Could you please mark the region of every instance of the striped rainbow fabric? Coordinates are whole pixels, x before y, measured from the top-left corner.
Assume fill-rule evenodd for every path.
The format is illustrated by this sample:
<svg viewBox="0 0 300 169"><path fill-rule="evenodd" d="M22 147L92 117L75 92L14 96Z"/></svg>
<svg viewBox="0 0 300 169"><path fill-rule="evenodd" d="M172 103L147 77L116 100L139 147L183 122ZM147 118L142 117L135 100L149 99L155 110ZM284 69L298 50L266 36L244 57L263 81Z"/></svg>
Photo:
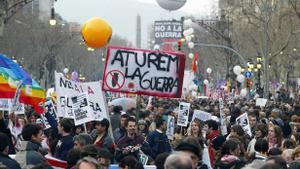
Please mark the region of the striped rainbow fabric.
<svg viewBox="0 0 300 169"><path fill-rule="evenodd" d="M14 98L16 90L17 87L20 81L22 81L21 94L19 100L22 103L32 105L37 113L43 113L43 109L42 104L45 100L45 93L44 89L40 87L38 83L34 80L16 63L2 54L0 54L0 98Z"/></svg>

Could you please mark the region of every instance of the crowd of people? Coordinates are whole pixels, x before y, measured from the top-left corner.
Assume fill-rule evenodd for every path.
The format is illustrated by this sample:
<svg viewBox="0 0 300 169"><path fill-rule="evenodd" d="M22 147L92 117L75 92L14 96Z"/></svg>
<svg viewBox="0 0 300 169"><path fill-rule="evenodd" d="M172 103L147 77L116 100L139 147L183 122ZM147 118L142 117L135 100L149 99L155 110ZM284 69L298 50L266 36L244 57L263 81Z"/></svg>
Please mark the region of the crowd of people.
<svg viewBox="0 0 300 169"><path fill-rule="evenodd" d="M44 114L52 128L45 129L42 118L31 109L27 109L24 115L18 115L13 112L0 112L0 168L17 169L28 169L53 168L46 157L52 157L66 162L66 169L101 169L108 168L112 164L117 164L120 168L133 169L141 169L148 165L154 165L158 169L240 169L300 169L300 101L295 99L279 100L269 100L264 107L256 106L255 100L240 98L228 101L224 100L225 123L227 127L227 134L222 135L220 127L220 108L218 100L188 98L184 100L180 99L154 98L148 104L148 97L142 97L140 105L141 109L122 110L121 106L111 105L108 110L109 117L100 121L93 121L76 127L72 119L61 118L57 121L48 111ZM176 122L179 102L187 102L191 103L188 126L184 127L175 124L175 134L171 137L166 135L167 125L167 116L174 116ZM236 124L236 118L247 112L251 131L251 135L244 131L243 126ZM193 110L201 110L211 114L212 118L205 121L193 117Z"/></svg>

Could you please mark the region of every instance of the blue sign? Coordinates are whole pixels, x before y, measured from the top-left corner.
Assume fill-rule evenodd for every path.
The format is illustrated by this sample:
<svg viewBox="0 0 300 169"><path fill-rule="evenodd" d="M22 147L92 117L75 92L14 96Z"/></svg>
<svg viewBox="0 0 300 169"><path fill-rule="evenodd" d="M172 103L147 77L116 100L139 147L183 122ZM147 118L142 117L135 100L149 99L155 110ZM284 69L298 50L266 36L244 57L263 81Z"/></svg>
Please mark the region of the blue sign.
<svg viewBox="0 0 300 169"><path fill-rule="evenodd" d="M248 71L247 70L244 74L244 75L246 78L250 78L252 75L252 73Z"/></svg>

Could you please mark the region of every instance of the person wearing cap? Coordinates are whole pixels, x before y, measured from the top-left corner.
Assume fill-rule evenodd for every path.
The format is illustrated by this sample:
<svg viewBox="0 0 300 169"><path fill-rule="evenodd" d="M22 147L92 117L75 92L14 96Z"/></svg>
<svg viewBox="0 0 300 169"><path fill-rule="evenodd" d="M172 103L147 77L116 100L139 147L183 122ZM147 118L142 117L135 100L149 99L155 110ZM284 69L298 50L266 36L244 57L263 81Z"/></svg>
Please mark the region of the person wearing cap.
<svg viewBox="0 0 300 169"><path fill-rule="evenodd" d="M12 159L8 156L10 140L6 134L2 133L0 133L0 163L4 164L4 165L10 169L21 169L20 165L14 160Z"/></svg>
<svg viewBox="0 0 300 169"><path fill-rule="evenodd" d="M141 118L138 122L138 130L139 134L143 135L145 138L148 134L148 126L146 121L142 119Z"/></svg>
<svg viewBox="0 0 300 169"><path fill-rule="evenodd" d="M154 160L158 154L165 152L171 152L171 146L169 142L169 140L166 134L165 133L167 129L167 125L165 121L161 118L157 118L155 121L156 125L156 130L148 134L147 141L148 142L151 148L153 156L152 157Z"/></svg>
<svg viewBox="0 0 300 169"><path fill-rule="evenodd" d="M114 154L115 150L115 145L108 133L108 131L110 124L108 120L104 118L103 120L99 121L96 122L97 137L94 140L94 144L97 145L98 148L105 148L109 150L111 154Z"/></svg>

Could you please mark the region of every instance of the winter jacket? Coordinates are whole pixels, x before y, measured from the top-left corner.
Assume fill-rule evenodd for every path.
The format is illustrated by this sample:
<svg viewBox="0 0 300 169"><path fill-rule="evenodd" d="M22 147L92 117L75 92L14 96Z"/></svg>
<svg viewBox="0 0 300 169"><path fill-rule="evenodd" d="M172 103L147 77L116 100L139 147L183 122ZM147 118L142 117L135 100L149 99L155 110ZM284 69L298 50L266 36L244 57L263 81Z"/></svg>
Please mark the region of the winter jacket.
<svg viewBox="0 0 300 169"><path fill-rule="evenodd" d="M33 141L22 141L21 144L20 150L16 155L15 159L20 165L22 169L29 169L39 164L43 164L48 167L47 168L51 169L53 168L49 166L46 160L39 151L39 150L41 147L42 146L38 143Z"/></svg>
<svg viewBox="0 0 300 169"><path fill-rule="evenodd" d="M71 150L73 148L74 144L73 136L72 135L68 135L66 136L62 136L60 140L58 141L55 151L55 157L61 160L62 160L66 161L67 159L67 155L70 149Z"/></svg>
<svg viewBox="0 0 300 169"><path fill-rule="evenodd" d="M111 138L108 134L109 133L105 133L102 138L95 143L97 146L98 147L101 149L101 148L105 148L110 151L111 154L114 154L115 152L115 145ZM94 143L96 141L97 137L94 139Z"/></svg>
<svg viewBox="0 0 300 169"><path fill-rule="evenodd" d="M137 159L139 155L139 150L141 150L147 155L152 155L151 153L151 149L148 143L146 142L144 137L140 135L136 134L133 139L127 136L127 134L119 140L117 144L116 155L116 160L119 161L125 157L126 156L131 155L136 157ZM127 154L123 154L123 149L130 147L134 147L139 145L141 147L137 150L133 150L129 153Z"/></svg>
<svg viewBox="0 0 300 169"><path fill-rule="evenodd" d="M208 149L210 161L212 167L214 166L215 160L215 153L212 143L214 139L218 136L219 136L219 131L217 130L212 130L212 132L207 136L208 142Z"/></svg>
<svg viewBox="0 0 300 169"><path fill-rule="evenodd" d="M151 148L153 154L152 158L154 158L155 159L157 155L162 153L165 152L171 152L171 147L169 141L169 140L166 134L158 132L156 129L155 131L154 131L150 133L149 134L147 138L147 142L148 142Z"/></svg>
<svg viewBox="0 0 300 169"><path fill-rule="evenodd" d="M7 169L21 169L20 165L17 163L18 162L12 159L8 156L1 153L0 154L0 163L1 163L7 167L9 168Z"/></svg>

